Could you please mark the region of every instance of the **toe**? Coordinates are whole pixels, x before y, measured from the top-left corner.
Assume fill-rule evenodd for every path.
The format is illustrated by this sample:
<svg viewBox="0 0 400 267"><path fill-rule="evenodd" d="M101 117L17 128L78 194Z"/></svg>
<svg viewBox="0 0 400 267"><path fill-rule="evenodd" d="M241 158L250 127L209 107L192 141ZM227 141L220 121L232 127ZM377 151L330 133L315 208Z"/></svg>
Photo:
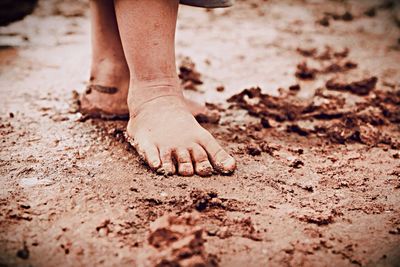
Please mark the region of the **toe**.
<svg viewBox="0 0 400 267"><path fill-rule="evenodd" d="M230 174L234 171L236 167L236 163L235 159L226 152L218 143L211 134L208 133L208 136L202 140L201 144L206 151L212 164L213 164L215 170L223 174Z"/></svg>
<svg viewBox="0 0 400 267"><path fill-rule="evenodd" d="M161 166L161 162L158 149L155 145L149 142L145 139L143 139L136 142L132 142L136 150L141 158L146 161L146 162L150 167L151 168L155 170L159 168Z"/></svg>
<svg viewBox="0 0 400 267"><path fill-rule="evenodd" d="M209 161L208 156L206 152L200 145L197 145L193 147L192 152L192 156L195 168L196 175L197 174L201 176L208 176L212 175L213 172L213 168Z"/></svg>
<svg viewBox="0 0 400 267"><path fill-rule="evenodd" d="M175 158L177 162L178 166L178 173L183 176L191 176L194 174L193 165L192 163L190 154L188 150L186 149L177 149L175 152Z"/></svg>
<svg viewBox="0 0 400 267"><path fill-rule="evenodd" d="M161 167L157 169L157 173L165 175L171 175L175 174L176 170L175 166L172 159L172 154L170 149L160 149Z"/></svg>
<svg viewBox="0 0 400 267"><path fill-rule="evenodd" d="M149 145L144 148L143 147L144 152L144 156L146 161L150 167L151 168L154 170L158 169L161 165L161 162L158 149L157 148L155 145Z"/></svg>

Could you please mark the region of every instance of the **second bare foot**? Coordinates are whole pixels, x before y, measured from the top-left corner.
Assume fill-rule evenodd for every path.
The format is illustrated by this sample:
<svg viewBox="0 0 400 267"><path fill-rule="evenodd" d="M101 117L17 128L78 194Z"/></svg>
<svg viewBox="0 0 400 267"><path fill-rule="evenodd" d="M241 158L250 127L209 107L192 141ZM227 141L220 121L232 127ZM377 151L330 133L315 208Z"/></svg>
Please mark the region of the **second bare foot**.
<svg viewBox="0 0 400 267"><path fill-rule="evenodd" d="M90 81L87 89L80 99L81 112L86 115L96 117L128 117L129 111L127 103L127 99L129 84L129 73L127 67L118 63L109 62L103 61L92 68Z"/></svg>

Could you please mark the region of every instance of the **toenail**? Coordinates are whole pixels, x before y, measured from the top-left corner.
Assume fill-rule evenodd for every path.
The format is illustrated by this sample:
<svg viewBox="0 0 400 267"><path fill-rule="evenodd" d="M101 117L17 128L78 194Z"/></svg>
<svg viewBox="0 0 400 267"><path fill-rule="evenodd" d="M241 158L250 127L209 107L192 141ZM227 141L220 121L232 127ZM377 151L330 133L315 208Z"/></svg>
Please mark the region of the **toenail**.
<svg viewBox="0 0 400 267"><path fill-rule="evenodd" d="M153 161L151 161L150 164L152 166L155 168L159 167L160 163L159 161L155 160Z"/></svg>
<svg viewBox="0 0 400 267"><path fill-rule="evenodd" d="M229 158L225 159L223 162L222 160L222 165L226 166L229 165L233 164L234 163L234 159L232 158Z"/></svg>
<svg viewBox="0 0 400 267"><path fill-rule="evenodd" d="M233 158L229 158L225 160L218 164L216 164L215 169L222 174L232 174L234 171L236 166L235 165L235 161Z"/></svg>
<svg viewBox="0 0 400 267"><path fill-rule="evenodd" d="M169 176L174 174L174 172L172 168L169 167L172 165L167 164L169 165L164 164L164 165L157 169L156 172L157 174L162 175Z"/></svg>

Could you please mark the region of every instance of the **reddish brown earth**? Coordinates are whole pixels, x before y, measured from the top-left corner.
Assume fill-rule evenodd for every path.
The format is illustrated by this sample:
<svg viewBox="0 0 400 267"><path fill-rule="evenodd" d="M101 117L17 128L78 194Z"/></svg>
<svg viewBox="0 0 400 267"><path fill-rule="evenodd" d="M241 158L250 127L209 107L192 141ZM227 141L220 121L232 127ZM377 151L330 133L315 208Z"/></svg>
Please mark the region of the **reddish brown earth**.
<svg viewBox="0 0 400 267"><path fill-rule="evenodd" d="M204 124L238 160L238 169L232 176L192 177L163 177L149 172L123 138L124 121L81 120L73 104L73 90L83 92L89 72L89 25L86 2L43 1L33 14L21 21L0 29L0 112L0 175L0 266L195 266L343 266L400 266L400 187L399 118L400 54L399 5L378 1L238 1L234 8L210 11L187 7L181 7L177 37L178 62L189 56L196 65L196 72L191 72L192 65L186 62L183 78L188 97L219 105L208 105L221 110L220 125Z"/></svg>

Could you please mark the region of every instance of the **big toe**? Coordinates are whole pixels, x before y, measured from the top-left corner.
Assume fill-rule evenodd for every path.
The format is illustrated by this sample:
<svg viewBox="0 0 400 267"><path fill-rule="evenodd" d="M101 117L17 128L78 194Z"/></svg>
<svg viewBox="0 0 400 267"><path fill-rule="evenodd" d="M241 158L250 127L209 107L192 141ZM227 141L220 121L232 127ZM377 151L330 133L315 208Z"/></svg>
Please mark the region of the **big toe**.
<svg viewBox="0 0 400 267"><path fill-rule="evenodd" d="M215 170L223 174L229 174L233 173L236 168L236 163L235 159L226 152L218 143L210 133L209 136L205 139L201 145L204 147L207 152L210 159L213 165Z"/></svg>

